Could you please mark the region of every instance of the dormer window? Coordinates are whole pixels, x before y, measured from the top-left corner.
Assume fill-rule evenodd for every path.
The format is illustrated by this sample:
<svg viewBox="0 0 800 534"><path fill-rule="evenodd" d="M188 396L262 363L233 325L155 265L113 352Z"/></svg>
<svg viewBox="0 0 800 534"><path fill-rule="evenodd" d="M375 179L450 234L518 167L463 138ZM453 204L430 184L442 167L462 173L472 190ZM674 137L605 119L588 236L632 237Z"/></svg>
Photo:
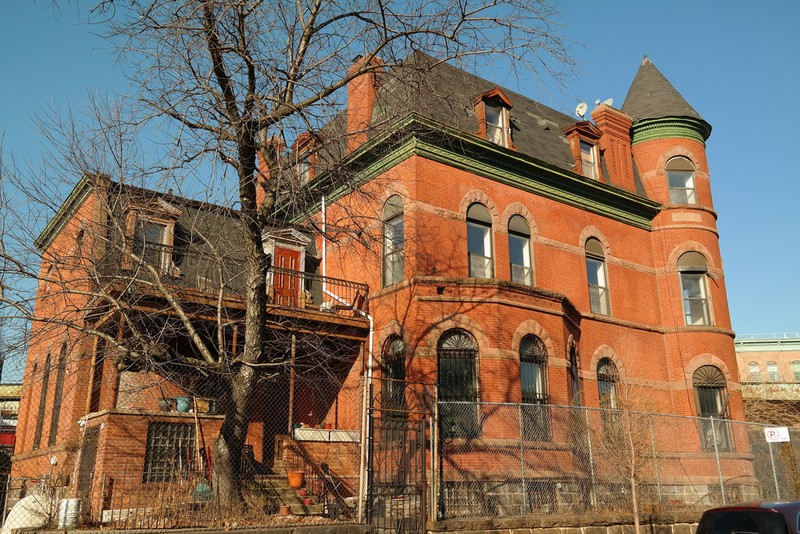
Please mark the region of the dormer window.
<svg viewBox="0 0 800 534"><path fill-rule="evenodd" d="M599 142L602 132L594 125L588 121L581 121L572 124L566 127L562 130L568 139L571 152L574 159L574 169L576 173L593 180L602 180L603 178L600 166L600 159Z"/></svg>
<svg viewBox="0 0 800 534"><path fill-rule="evenodd" d="M300 186L304 186L314 178L314 167L317 162L317 155L316 150L320 140L316 134L309 132L304 132L299 135L292 146L292 150L294 161L294 169Z"/></svg>
<svg viewBox="0 0 800 534"><path fill-rule="evenodd" d="M145 204L135 204L130 206L126 215L127 223L127 239L129 239L129 250L131 254L139 258L142 263L153 267L162 274L169 276L180 276L179 268L173 263L173 250L176 222L183 211L162 199L158 199ZM139 268L138 263L128 256L123 262L123 268Z"/></svg>
<svg viewBox="0 0 800 534"><path fill-rule="evenodd" d="M138 255L144 263L148 264L154 267L162 273L169 274L171 270L171 228L165 223L155 221L140 217L137 223L136 232L134 238L134 254Z"/></svg>
<svg viewBox="0 0 800 534"><path fill-rule="evenodd" d="M497 88L485 93L475 100L475 109L478 120L478 135L499 146L514 149L511 132L510 110L513 106L501 89Z"/></svg>
<svg viewBox="0 0 800 534"><path fill-rule="evenodd" d="M507 146L508 136L508 129L507 122L508 110L502 107L487 103L485 104L486 126L486 131L487 139L491 142L501 146Z"/></svg>
<svg viewBox="0 0 800 534"><path fill-rule="evenodd" d="M599 179L596 152L596 146L586 141L582 140L580 142L580 151L582 167L582 174L586 177L595 180Z"/></svg>

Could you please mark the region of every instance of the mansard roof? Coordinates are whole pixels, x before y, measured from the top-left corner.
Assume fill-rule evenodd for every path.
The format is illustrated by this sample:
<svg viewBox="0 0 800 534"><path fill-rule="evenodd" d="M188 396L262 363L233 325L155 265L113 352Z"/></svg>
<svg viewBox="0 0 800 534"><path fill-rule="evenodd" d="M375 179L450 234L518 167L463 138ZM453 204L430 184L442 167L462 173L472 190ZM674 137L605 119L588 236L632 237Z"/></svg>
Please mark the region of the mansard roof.
<svg viewBox="0 0 800 534"><path fill-rule="evenodd" d="M412 111L463 131L473 133L477 132L478 122L475 106L476 99L489 92L499 89L510 103L510 115L513 141L517 152L569 171L574 171L574 161L566 138L561 129L575 122L576 118L562 113L502 86L419 52L415 52L408 59L385 74L373 117L373 125L399 117Z"/></svg>

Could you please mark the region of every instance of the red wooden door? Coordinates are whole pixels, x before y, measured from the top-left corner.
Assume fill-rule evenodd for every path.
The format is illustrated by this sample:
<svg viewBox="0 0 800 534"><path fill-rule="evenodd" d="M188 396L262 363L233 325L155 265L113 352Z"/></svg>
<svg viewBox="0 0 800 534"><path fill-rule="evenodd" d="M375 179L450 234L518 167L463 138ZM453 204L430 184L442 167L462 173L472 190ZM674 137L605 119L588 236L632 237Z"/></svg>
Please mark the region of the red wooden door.
<svg viewBox="0 0 800 534"><path fill-rule="evenodd" d="M300 287L300 276L292 274L290 271L298 272L300 265L300 252L296 250L287 249L276 247L274 264L275 268L273 281L275 300L275 304L286 306L297 307Z"/></svg>

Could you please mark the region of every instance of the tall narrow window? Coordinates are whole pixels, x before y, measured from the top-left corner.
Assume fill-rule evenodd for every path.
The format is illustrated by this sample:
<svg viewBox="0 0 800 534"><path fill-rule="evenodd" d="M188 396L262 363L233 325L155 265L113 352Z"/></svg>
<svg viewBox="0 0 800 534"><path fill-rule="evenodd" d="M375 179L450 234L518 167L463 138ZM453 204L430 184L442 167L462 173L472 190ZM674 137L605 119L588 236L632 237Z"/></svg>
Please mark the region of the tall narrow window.
<svg viewBox="0 0 800 534"><path fill-rule="evenodd" d="M384 288L404 280L404 221L403 202L401 196L395 195L388 199L384 206L383 213L383 282Z"/></svg>
<svg viewBox="0 0 800 534"><path fill-rule="evenodd" d="M750 362L748 365L748 382L759 383L761 380L761 372L760 365L756 362Z"/></svg>
<svg viewBox="0 0 800 534"><path fill-rule="evenodd" d="M768 378L769 382L775 383L780 381L780 376L778 367L777 363L773 361L769 361L767 364L767 370Z"/></svg>
<svg viewBox="0 0 800 534"><path fill-rule="evenodd" d="M396 414L400 412L404 412L405 404L405 393L406 363L404 342L401 336L397 335L391 335L385 342L382 356L382 360L384 376L387 380L385 382L382 403L383 408L388 409L390 414Z"/></svg>
<svg viewBox="0 0 800 534"><path fill-rule="evenodd" d="M509 254L511 277L511 281L529 286L533 285L533 281L531 265L531 247L530 230L525 218L519 215L515 215L510 218L508 228L509 250Z"/></svg>
<svg viewBox="0 0 800 534"><path fill-rule="evenodd" d="M582 167L582 175L594 180L597 180L599 176L596 153L596 146L581 139L580 144L580 151Z"/></svg>
<svg viewBox="0 0 800 534"><path fill-rule="evenodd" d="M604 409L613 410L618 408L618 386L619 378L616 366L610 358L603 358L598 362L597 369L597 380L599 399L599 406Z"/></svg>
<svg viewBox="0 0 800 534"><path fill-rule="evenodd" d="M702 449L706 451L730 451L732 445L728 423L722 420L729 418L728 411L728 397L725 377L720 369L711 365L706 365L698 368L693 375L693 386L695 393L697 412L698 417L703 418L700 422L700 433Z"/></svg>
<svg viewBox="0 0 800 534"><path fill-rule="evenodd" d="M591 313L609 315L610 311L605 259L603 247L599 240L591 238L586 241L586 264Z"/></svg>
<svg viewBox="0 0 800 534"><path fill-rule="evenodd" d="M568 369L570 381L570 391L571 403L574 405L580 405L580 388L579 363L577 349L573 344L569 351L569 369Z"/></svg>
<svg viewBox="0 0 800 534"><path fill-rule="evenodd" d="M508 113L507 109L498 105L494 105L487 103L485 105L486 129L487 139L491 142L504 147L508 146Z"/></svg>
<svg viewBox="0 0 800 534"><path fill-rule="evenodd" d="M695 185L694 182L694 166L690 160L684 157L675 157L667 161L666 170L668 181L670 203L677 204L697 204Z"/></svg>
<svg viewBox="0 0 800 534"><path fill-rule="evenodd" d="M684 308L685 322L686 326L702 326L711 324L710 310L706 280L706 275L708 270L706 260L699 252L687 252L678 259L678 269L680 276Z"/></svg>
<svg viewBox="0 0 800 534"><path fill-rule="evenodd" d="M439 398L442 402L440 415L442 430L449 437L475 437L480 433L477 415L478 387L477 361L478 351L477 343L472 335L461 329L447 330L440 338L437 346Z"/></svg>
<svg viewBox="0 0 800 534"><path fill-rule="evenodd" d="M547 392L547 351L543 341L536 335L525 335L520 342L520 378L522 393L522 403L523 435L525 440L544 441L549 439L549 416L547 408L548 399Z"/></svg>
<svg viewBox="0 0 800 534"><path fill-rule="evenodd" d="M793 375L793 378L795 382L800 382L800 361L796 360L791 362L792 371Z"/></svg>
<svg viewBox="0 0 800 534"><path fill-rule="evenodd" d="M48 438L48 445L52 446L56 444L60 418L61 416L60 412L61 408L64 382L67 362L67 346L65 342L61 348L57 369L56 381L54 391L53 410L52 408L50 430Z"/></svg>
<svg viewBox="0 0 800 534"><path fill-rule="evenodd" d="M33 449L37 449L40 448L43 429L49 380L49 376L51 371L51 356L48 352L45 362L43 370L41 391L33 444Z"/></svg>
<svg viewBox="0 0 800 534"><path fill-rule="evenodd" d="M467 236L468 244L469 276L473 278L493 278L492 241L492 220L488 209L480 203L473 203L467 210Z"/></svg>

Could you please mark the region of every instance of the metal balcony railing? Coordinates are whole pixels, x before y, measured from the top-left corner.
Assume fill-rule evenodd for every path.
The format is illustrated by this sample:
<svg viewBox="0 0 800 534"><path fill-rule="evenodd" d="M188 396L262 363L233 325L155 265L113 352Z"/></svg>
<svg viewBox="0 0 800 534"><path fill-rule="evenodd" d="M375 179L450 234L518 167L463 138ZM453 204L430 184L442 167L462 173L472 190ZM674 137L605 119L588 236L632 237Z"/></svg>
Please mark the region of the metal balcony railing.
<svg viewBox="0 0 800 534"><path fill-rule="evenodd" d="M168 286L192 289L214 296L221 288L226 295L241 296L245 293L244 261L240 257L218 256L203 250L182 251L170 246L148 244L142 250L132 251L147 265L154 267L161 282ZM288 308L322 311L356 317L365 317L367 313L367 300L368 288L366 284L299 271L272 267L267 272L268 300L270 305ZM135 263L131 257L109 254L104 261L103 271L106 277L115 279L153 281L154 273L144 265Z"/></svg>
<svg viewBox="0 0 800 534"><path fill-rule="evenodd" d="M356 317L366 317L368 310L367 300L368 286L357 282L275 267L271 267L268 273L267 278L270 303L276 306L313 310L346 315Z"/></svg>

